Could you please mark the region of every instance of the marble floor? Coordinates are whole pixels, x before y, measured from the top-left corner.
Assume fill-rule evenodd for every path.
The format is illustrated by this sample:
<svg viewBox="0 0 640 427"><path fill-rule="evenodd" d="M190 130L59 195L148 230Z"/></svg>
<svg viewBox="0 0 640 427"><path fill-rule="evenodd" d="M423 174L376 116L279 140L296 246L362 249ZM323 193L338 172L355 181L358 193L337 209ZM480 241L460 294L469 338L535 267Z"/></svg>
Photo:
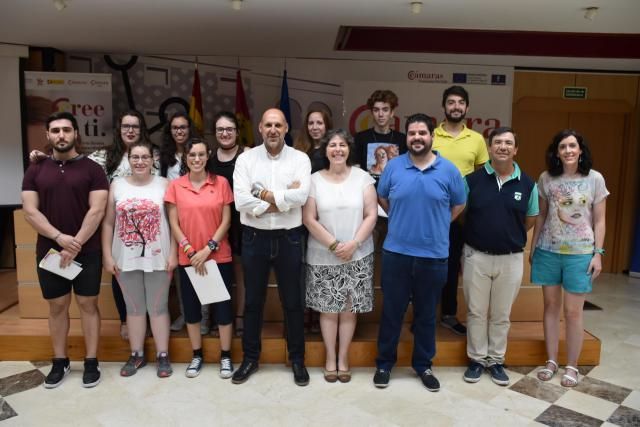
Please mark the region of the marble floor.
<svg viewBox="0 0 640 427"><path fill-rule="evenodd" d="M49 362L0 362L0 422L2 426L131 426L225 425L330 426L519 426L538 425L561 426L640 426L640 280L621 275L605 275L595 286L589 301L602 310L585 310L585 328L602 340L601 365L594 367L581 367L583 376L578 387L569 390L560 386L558 376L548 383L542 383L534 376L538 367L513 367L508 369L511 385L503 388L494 384L486 374L478 384L468 384L462 381L463 367L433 367L442 384L441 392L430 394L408 368L394 368L389 388L382 390L374 388L372 382L373 368L354 369L351 384L326 383L319 368L310 368L311 384L303 388L294 385L289 369L281 365L262 365L246 384L237 385L217 377L217 365L206 366L199 377L190 380L183 375L186 364L173 364L174 375L167 379L157 379L152 363L130 378L119 377L120 363L101 363L102 383L94 389L81 388L82 362L72 362L72 372L60 387L48 391L41 386L49 367Z"/></svg>

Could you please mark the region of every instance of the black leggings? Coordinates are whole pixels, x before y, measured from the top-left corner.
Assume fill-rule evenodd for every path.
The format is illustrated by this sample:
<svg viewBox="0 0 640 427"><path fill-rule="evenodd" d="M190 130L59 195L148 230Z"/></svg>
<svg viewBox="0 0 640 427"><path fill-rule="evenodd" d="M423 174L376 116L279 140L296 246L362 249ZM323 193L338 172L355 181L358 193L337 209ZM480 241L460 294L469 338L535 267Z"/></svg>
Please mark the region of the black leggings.
<svg viewBox="0 0 640 427"><path fill-rule="evenodd" d="M112 288L114 300L116 305L121 323L125 323L127 314L126 305L123 295L122 291L115 276L112 276Z"/></svg>

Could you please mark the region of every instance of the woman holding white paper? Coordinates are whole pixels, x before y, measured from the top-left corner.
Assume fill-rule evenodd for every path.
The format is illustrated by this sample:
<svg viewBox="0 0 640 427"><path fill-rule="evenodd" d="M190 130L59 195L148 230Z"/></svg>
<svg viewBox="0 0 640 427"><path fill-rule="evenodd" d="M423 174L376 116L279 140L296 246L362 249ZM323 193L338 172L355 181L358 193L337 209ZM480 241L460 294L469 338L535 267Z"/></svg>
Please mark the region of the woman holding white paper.
<svg viewBox="0 0 640 427"><path fill-rule="evenodd" d="M119 373L126 377L133 375L147 363L144 353L144 342L147 327L146 316L148 312L156 346L157 372L158 377L169 377L172 373L168 353L169 327L168 296L171 275L177 264L176 245L172 240L163 202L168 182L165 178L152 175L153 158L151 145L145 141L136 141L128 149L131 176L116 178L111 184L107 208L102 227L103 267L117 278L122 289L126 305L131 355Z"/></svg>
<svg viewBox="0 0 640 427"><path fill-rule="evenodd" d="M206 261L211 260L216 262L228 291L233 281L233 269L231 248L227 236L231 221L231 206L233 195L229 183L225 178L212 173L209 161L211 150L206 140L193 137L186 142L182 164L186 170L184 175L170 183L165 199L173 236L179 247L180 285L188 333L193 351L193 358L185 373L189 378L198 376L203 364L202 341L200 332L201 304L197 294L185 270L186 266L193 266L197 274L207 275ZM212 304L214 319L219 327L221 353L220 360L220 378L230 378L233 373L230 350L232 337L233 308L230 300Z"/></svg>

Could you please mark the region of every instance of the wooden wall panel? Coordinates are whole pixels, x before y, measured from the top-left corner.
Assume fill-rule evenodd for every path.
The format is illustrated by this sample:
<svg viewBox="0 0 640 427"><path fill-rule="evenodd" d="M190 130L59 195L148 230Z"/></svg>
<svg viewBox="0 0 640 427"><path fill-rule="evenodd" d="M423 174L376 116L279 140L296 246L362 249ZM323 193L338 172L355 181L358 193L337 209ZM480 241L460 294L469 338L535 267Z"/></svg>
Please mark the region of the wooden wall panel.
<svg viewBox="0 0 640 427"><path fill-rule="evenodd" d="M588 88L587 98L591 100L618 100L625 101L629 106L633 106L637 105L638 76L628 75L613 75L591 74L577 74L575 86L583 86Z"/></svg>
<svg viewBox="0 0 640 427"><path fill-rule="evenodd" d="M523 97L539 97L548 98L561 97L562 93L563 87L568 86L573 86L575 83L575 74L571 73L556 73L534 72L524 72L520 71L515 73L514 79L513 98L513 102L516 103Z"/></svg>

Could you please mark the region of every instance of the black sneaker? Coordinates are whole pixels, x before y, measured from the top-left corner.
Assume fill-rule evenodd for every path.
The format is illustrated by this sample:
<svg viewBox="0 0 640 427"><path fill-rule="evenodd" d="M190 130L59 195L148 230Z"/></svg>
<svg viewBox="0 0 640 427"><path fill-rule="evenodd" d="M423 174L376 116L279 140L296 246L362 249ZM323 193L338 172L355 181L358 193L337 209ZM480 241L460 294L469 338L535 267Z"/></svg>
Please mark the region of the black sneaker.
<svg viewBox="0 0 640 427"><path fill-rule="evenodd" d="M252 361L243 360L240 366L234 373L232 377L232 383L237 384L241 384L247 381L252 374L257 371L259 367L258 362Z"/></svg>
<svg viewBox="0 0 640 427"><path fill-rule="evenodd" d="M491 376L492 381L496 384L503 386L509 385L510 381L509 377L504 370L504 366L501 364L494 364L487 368Z"/></svg>
<svg viewBox="0 0 640 427"><path fill-rule="evenodd" d="M94 387L100 383L101 375L97 358L85 358L84 363L84 369L82 386L86 388L90 388Z"/></svg>
<svg viewBox="0 0 640 427"><path fill-rule="evenodd" d="M385 388L389 385L390 377L390 371L378 368L376 371L374 375L373 382L375 387L380 388Z"/></svg>
<svg viewBox="0 0 640 427"><path fill-rule="evenodd" d="M432 392L436 392L440 390L440 383L434 375L431 369L428 369L420 375L423 384L428 390Z"/></svg>
<svg viewBox="0 0 640 427"><path fill-rule="evenodd" d="M441 326L445 327L455 333L455 334L463 336L467 334L467 328L462 324L458 320L455 315L448 315L442 317L441 322Z"/></svg>
<svg viewBox="0 0 640 427"><path fill-rule="evenodd" d="M471 383L477 383L481 378L482 374L484 370L484 366L477 362L471 361L468 367L464 373L463 376L464 381Z"/></svg>
<svg viewBox="0 0 640 427"><path fill-rule="evenodd" d="M65 377L69 374L70 370L70 363L68 358L55 358L51 360L53 364L51 370L48 375L47 375L43 384L44 388L50 389L58 387L63 381Z"/></svg>
<svg viewBox="0 0 640 427"><path fill-rule="evenodd" d="M292 362L292 368L294 379L295 384L299 386L304 386L308 385L310 380L308 372L306 368L303 363L299 362Z"/></svg>
<svg viewBox="0 0 640 427"><path fill-rule="evenodd" d="M129 358L125 364L120 371L120 375L124 377L129 377L137 373L137 370L145 366L146 366L146 361L144 357L139 355L137 352L132 352Z"/></svg>

